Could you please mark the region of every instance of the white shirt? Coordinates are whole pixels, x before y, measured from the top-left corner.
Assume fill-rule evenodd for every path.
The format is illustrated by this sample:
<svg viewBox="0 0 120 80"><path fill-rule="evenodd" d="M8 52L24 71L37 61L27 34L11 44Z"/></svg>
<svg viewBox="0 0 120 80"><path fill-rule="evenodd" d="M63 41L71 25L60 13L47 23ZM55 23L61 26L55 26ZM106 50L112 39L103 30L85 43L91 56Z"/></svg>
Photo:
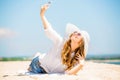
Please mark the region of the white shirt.
<svg viewBox="0 0 120 80"><path fill-rule="evenodd" d="M48 25L50 26L46 29L45 30L46 36L53 41L54 44L51 50L47 53L46 54L43 58L39 60L41 64L41 66L45 69L47 73L64 73L64 72L66 68L66 66L62 64L61 52L65 41L56 31L52 29L51 25ZM80 63L83 65L84 63L84 59L79 61L81 62ZM71 53L74 54L74 53L75 52Z"/></svg>
<svg viewBox="0 0 120 80"><path fill-rule="evenodd" d="M42 59L40 59L41 66L45 69L47 73L63 73L65 70L65 65L62 64L61 53L63 45L64 41L63 43L63 39L55 30L54 31L50 25L46 30L45 28L45 32L48 38L52 40L54 44L51 50L47 53L46 54Z"/></svg>

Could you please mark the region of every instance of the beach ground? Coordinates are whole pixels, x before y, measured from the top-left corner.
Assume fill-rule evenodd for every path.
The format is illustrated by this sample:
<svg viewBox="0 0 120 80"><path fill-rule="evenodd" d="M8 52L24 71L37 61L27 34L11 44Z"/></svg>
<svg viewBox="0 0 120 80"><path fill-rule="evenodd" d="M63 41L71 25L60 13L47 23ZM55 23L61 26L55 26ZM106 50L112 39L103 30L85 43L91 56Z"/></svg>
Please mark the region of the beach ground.
<svg viewBox="0 0 120 80"><path fill-rule="evenodd" d="M0 80L120 80L120 65L109 64L101 63L95 63L90 61L86 61L86 62L83 69L79 71L77 75L61 75L53 74L49 75L51 74L48 75L48 74L36 76L20 76L19 77L18 72L22 70L26 70L30 63L30 61L10 61L4 62L6 61L1 61L0 64Z"/></svg>

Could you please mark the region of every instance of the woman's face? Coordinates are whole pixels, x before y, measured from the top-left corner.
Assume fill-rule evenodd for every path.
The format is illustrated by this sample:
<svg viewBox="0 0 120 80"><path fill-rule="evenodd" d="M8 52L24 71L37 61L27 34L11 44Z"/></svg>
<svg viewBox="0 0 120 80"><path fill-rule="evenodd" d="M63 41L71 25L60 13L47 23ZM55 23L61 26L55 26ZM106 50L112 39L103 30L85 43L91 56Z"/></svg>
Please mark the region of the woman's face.
<svg viewBox="0 0 120 80"><path fill-rule="evenodd" d="M73 41L77 43L79 43L81 41L82 37L82 36L79 32L75 31L74 34L73 32L70 38L72 42Z"/></svg>

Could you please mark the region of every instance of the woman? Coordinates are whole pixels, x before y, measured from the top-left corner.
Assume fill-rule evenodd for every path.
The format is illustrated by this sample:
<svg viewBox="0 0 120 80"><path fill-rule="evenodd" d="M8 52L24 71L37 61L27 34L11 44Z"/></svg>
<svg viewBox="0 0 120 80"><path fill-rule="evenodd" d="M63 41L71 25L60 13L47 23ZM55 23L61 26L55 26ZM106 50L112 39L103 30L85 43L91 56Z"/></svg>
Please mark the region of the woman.
<svg viewBox="0 0 120 80"><path fill-rule="evenodd" d="M81 69L82 69L86 55L88 46L89 38L89 36L87 32L85 31L80 31L75 25L71 24L67 24L66 33L68 37L67 37L64 39L54 30L53 29L48 21L45 16L45 13L49 6L50 5L46 4L41 7L41 10L40 14L42 22L43 22L44 30L48 38L52 40L54 45L53 44L53 48L41 59L40 60L39 56L35 57L32 61L28 70L31 72L36 73L62 73L71 74L75 74Z"/></svg>

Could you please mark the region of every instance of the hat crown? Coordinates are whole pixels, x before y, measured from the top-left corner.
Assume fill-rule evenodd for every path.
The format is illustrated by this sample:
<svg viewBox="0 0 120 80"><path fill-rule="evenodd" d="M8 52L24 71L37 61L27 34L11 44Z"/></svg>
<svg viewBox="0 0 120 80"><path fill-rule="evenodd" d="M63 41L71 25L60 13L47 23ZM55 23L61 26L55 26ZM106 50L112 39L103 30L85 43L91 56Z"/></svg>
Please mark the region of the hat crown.
<svg viewBox="0 0 120 80"><path fill-rule="evenodd" d="M66 33L68 36L72 34L72 33L76 31L79 32L80 32L80 29L74 25L70 23L68 23L66 27Z"/></svg>

